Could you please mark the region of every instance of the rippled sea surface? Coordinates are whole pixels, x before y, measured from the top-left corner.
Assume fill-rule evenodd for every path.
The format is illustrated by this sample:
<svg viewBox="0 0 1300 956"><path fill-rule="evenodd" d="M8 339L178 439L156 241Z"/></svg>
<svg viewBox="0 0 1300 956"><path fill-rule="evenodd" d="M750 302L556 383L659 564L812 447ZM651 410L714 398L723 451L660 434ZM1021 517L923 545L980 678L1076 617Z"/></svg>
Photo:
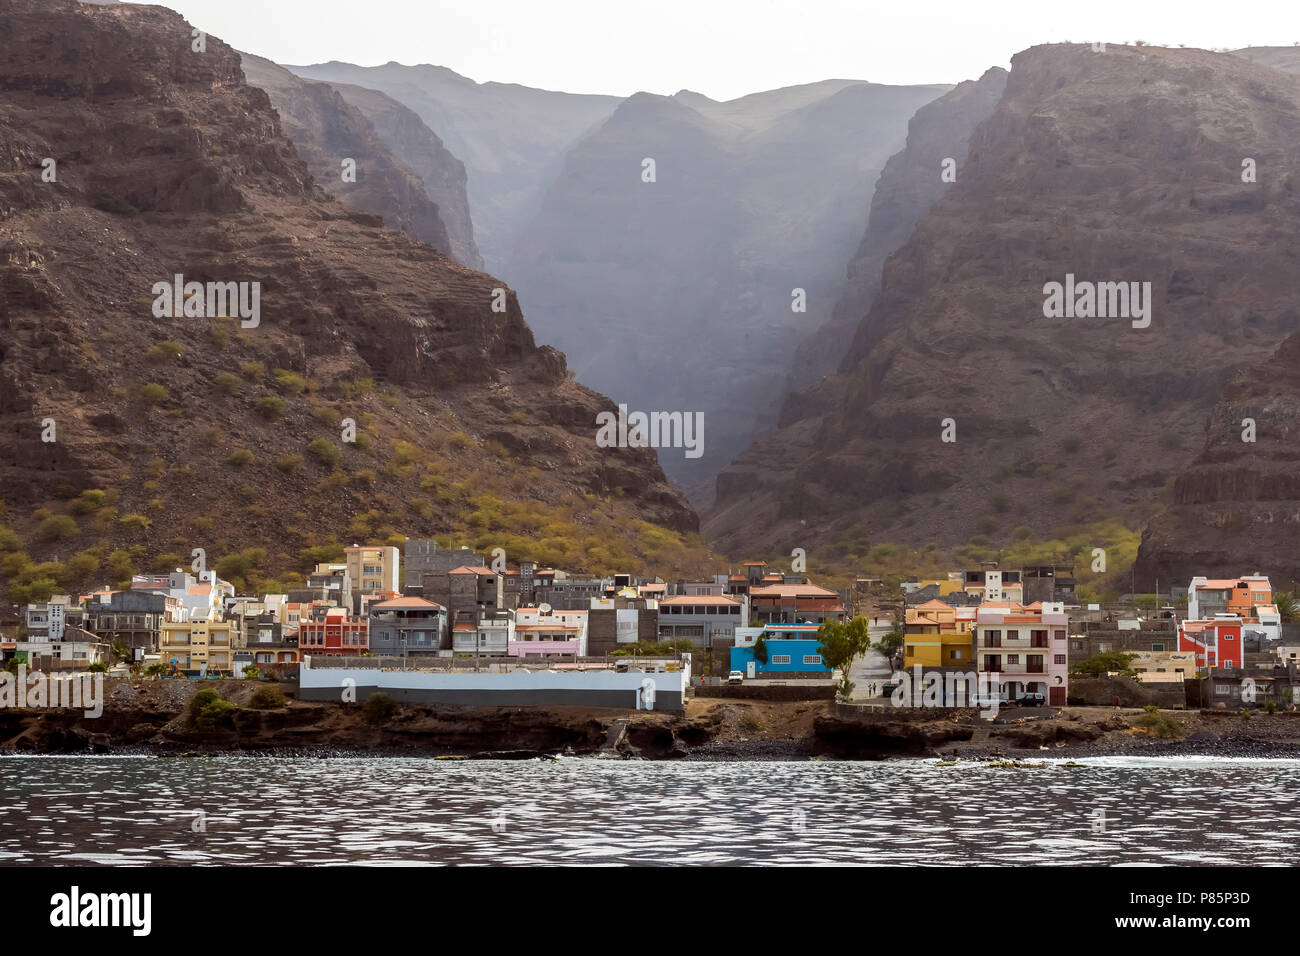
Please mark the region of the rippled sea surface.
<svg viewBox="0 0 1300 956"><path fill-rule="evenodd" d="M1300 760L1092 758L1075 767L1056 761L1025 769L915 761L876 763L670 763L566 759L555 761L445 761L414 759L59 757L0 758L0 864L399 865L640 864L663 865L792 864L1063 864L1196 865L1289 863L1300 836L1296 791Z"/></svg>

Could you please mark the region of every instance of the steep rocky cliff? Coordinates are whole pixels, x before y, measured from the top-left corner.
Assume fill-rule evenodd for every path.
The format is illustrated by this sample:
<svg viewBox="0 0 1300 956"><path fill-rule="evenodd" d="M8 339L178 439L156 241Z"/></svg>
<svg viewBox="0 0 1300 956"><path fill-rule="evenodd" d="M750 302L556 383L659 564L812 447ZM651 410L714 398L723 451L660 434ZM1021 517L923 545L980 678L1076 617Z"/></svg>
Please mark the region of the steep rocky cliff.
<svg viewBox="0 0 1300 956"><path fill-rule="evenodd" d="M475 239L490 272L510 277L504 269L520 230L533 216L545 190L554 178L565 153L588 129L608 118L620 101L619 97L571 94L492 82L477 83L446 68L426 64L409 66L391 62L374 68L333 62L288 68L299 76L380 91L412 110L466 166Z"/></svg>
<svg viewBox="0 0 1300 956"><path fill-rule="evenodd" d="M836 80L718 103L690 91L667 97L638 93L569 152L563 169L520 241L506 271L538 328L569 355L578 375L634 409L702 412L706 442L699 459L668 448L659 457L668 475L689 488L708 479L775 419L793 350L803 336L827 320L844 280L844 266L860 241L875 181L886 159L903 145L908 120L917 108L945 92L943 86L896 87ZM646 162L654 160L653 182Z"/></svg>
<svg viewBox="0 0 1300 956"><path fill-rule="evenodd" d="M1045 534L1068 524L1113 517L1136 527L1147 521L1167 481L1189 464L1201 442L1203 422L1235 371L1264 361L1300 323L1300 275L1289 262L1300 221L1300 200L1291 161L1300 138L1300 90L1294 77L1234 56L1197 50L1054 45L1017 54L1001 102L970 138L968 159L954 182L885 265L880 288L843 371L787 399L779 431L742 454L717 479L717 500L705 528L729 550L822 542L850 532L877 541L963 543L980 534L1002 541L1021 524ZM1101 282L1150 283L1150 319L1046 317L1046 283Z"/></svg>
<svg viewBox="0 0 1300 956"><path fill-rule="evenodd" d="M397 228L447 254L452 254L451 240L436 203L427 194L419 174L395 156L384 138L379 137L371 121L330 85L302 79L266 59L245 53L240 61L248 84L265 90L280 117L282 129L318 184L347 207L384 216L385 225Z"/></svg>
<svg viewBox="0 0 1300 956"><path fill-rule="evenodd" d="M965 162L970 137L976 126L992 113L1005 88L1007 71L992 67L977 81L965 81L938 99L921 107L908 123L907 145L887 161L875 185L865 234L847 270L847 277L828 321L804 339L796 352L790 378L790 388L804 388L846 363L846 357L863 317L867 314L878 290L885 259L908 239L917 223L953 180L943 165L950 159L956 168Z"/></svg>
<svg viewBox="0 0 1300 956"><path fill-rule="evenodd" d="M666 482L649 450L596 448L595 415L612 404L571 379L562 353L536 345L514 296L501 283L325 197L284 132L266 93L245 83L238 53L213 36L196 52L190 24L166 8L6 0L0 6L0 215L0 491L5 507L0 573L29 592L118 581L133 570L166 569L202 546L214 558L243 550L247 576L298 578L306 548L402 536L456 535L524 557L607 566L662 556L697 519ZM178 274L204 288L160 293ZM233 319L223 301L228 290L247 307Z"/></svg>
<svg viewBox="0 0 1300 956"><path fill-rule="evenodd" d="M360 110L373 125L380 138L421 177L426 193L437 203L440 216L447 228L453 257L462 264L478 270L484 270L484 262L475 243L467 192L467 174L464 164L447 150L437 135L411 110L381 92L340 83L332 85L349 104Z"/></svg>
<svg viewBox="0 0 1300 956"><path fill-rule="evenodd" d="M1271 575L1275 587L1293 587L1300 574L1300 332L1290 335L1270 358L1237 373L1204 424L1204 445L1200 456L1174 480L1170 507L1156 515L1144 531L1134 573L1142 589L1187 582L1194 575L1224 577L1257 571Z"/></svg>

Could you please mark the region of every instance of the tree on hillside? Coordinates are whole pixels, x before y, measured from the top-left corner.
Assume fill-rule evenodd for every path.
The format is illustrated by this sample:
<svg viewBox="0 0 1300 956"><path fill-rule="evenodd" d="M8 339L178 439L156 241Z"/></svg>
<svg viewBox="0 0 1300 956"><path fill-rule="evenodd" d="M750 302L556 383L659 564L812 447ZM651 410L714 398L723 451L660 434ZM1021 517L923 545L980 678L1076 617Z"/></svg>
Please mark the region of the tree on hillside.
<svg viewBox="0 0 1300 956"><path fill-rule="evenodd" d="M1300 615L1300 604L1293 593L1289 591L1279 591L1274 593L1273 599L1283 623L1294 623Z"/></svg>
<svg viewBox="0 0 1300 956"><path fill-rule="evenodd" d="M849 667L854 658L864 653L870 648L869 623L865 617L857 616L847 623L827 621L822 624L817 632L819 643L818 651L824 664L832 670L841 669L842 675L837 690L841 698L848 699L854 686L849 677Z"/></svg>
<svg viewBox="0 0 1300 956"><path fill-rule="evenodd" d="M1095 677L1103 677L1113 673L1122 676L1133 676L1137 673L1131 668L1131 662L1139 655L1117 651L1106 651L1087 659L1078 661L1071 666L1071 673L1076 676Z"/></svg>

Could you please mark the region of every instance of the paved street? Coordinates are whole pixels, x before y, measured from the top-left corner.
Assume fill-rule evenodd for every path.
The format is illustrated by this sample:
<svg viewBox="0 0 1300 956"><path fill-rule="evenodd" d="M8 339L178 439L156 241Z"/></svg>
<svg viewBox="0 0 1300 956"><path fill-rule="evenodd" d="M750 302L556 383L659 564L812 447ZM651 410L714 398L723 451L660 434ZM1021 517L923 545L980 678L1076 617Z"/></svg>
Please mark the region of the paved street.
<svg viewBox="0 0 1300 956"><path fill-rule="evenodd" d="M855 701L864 701L879 697L883 686L891 677L891 670L885 657L876 650L869 650L866 654L856 658L850 666L850 678L855 684L851 699ZM877 642L892 629L892 624L887 620L882 618L879 624L870 625L869 632L873 642Z"/></svg>

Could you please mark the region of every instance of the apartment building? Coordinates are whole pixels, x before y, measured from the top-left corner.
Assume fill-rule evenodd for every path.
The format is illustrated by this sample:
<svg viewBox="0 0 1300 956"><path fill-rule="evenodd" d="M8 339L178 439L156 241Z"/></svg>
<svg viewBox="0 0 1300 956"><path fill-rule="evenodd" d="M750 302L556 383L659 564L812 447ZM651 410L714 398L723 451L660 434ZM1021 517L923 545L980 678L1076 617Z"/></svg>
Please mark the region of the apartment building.
<svg viewBox="0 0 1300 956"><path fill-rule="evenodd" d="M820 624L828 620L841 621L845 618L846 609L844 596L837 592L809 584L774 584L751 587L749 594L749 617L755 625L770 623L809 623Z"/></svg>
<svg viewBox="0 0 1300 956"><path fill-rule="evenodd" d="M919 665L925 668L955 666L970 667L974 651L974 629L977 609L973 607L955 606L936 599L905 609L904 636L904 666L908 668Z"/></svg>
<svg viewBox="0 0 1300 956"><path fill-rule="evenodd" d="M190 675L221 673L232 674L234 665L233 648L234 623L221 620L216 612L196 611L186 620L165 622L161 623L159 650L162 663L176 671Z"/></svg>
<svg viewBox="0 0 1300 956"><path fill-rule="evenodd" d="M977 670L982 684L998 687L1002 700L1013 702L1028 693L1040 693L1052 706L1063 706L1066 702L1068 683L1067 616L1062 602L1036 603L1027 606L1011 601L983 602L976 611L974 650Z"/></svg>
<svg viewBox="0 0 1300 956"><path fill-rule="evenodd" d="M369 619L352 617L345 608L333 607L314 617L300 618L297 634L299 652L303 655L340 656L358 656L369 650Z"/></svg>
<svg viewBox="0 0 1300 956"><path fill-rule="evenodd" d="M395 546L366 546L352 545L345 548L345 568L353 591L360 594L373 593L396 593L399 589L400 567L400 554Z"/></svg>
<svg viewBox="0 0 1300 956"><path fill-rule="evenodd" d="M715 641L734 642L736 629L749 626L749 603L747 599L720 594L706 595L676 595L658 601L658 632L660 641L687 639L700 648L710 649Z"/></svg>
<svg viewBox="0 0 1300 956"><path fill-rule="evenodd" d="M635 597L625 591L611 597L590 599L587 642L588 654L596 656L609 654L623 645L639 643L653 643L659 639L659 599L639 594ZM664 585L650 585L651 588L662 588Z"/></svg>
<svg viewBox="0 0 1300 956"><path fill-rule="evenodd" d="M417 596L404 596L370 604L368 609L370 626L369 635L371 653L382 655L437 655L442 649L450 649L446 607Z"/></svg>
<svg viewBox="0 0 1300 956"><path fill-rule="evenodd" d="M134 590L102 593L87 605L86 628L110 645L120 643L149 655L159 651L161 626L165 622L179 621L184 615L180 599L168 593Z"/></svg>
<svg viewBox="0 0 1300 956"><path fill-rule="evenodd" d="M1188 621L1208 621L1230 615L1240 618L1247 630L1258 633L1268 640L1280 640L1282 636L1280 614L1273 600L1273 591L1268 577L1257 573L1236 578L1214 579L1194 577L1187 588L1188 603L1186 616Z"/></svg>
<svg viewBox="0 0 1300 956"><path fill-rule="evenodd" d="M514 626L508 636L507 655L514 657L566 657L575 658L588 655L588 611L579 609L553 609L546 605L536 608L519 608L514 615Z"/></svg>

